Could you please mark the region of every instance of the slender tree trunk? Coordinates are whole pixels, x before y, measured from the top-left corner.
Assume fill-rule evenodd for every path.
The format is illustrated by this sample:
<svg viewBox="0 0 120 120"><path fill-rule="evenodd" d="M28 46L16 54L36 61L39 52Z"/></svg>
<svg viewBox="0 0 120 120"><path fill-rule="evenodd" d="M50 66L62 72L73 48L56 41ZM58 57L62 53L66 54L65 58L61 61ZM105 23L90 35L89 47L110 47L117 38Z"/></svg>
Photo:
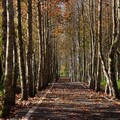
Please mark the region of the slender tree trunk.
<svg viewBox="0 0 120 120"><path fill-rule="evenodd" d="M2 62L1 58L2 59L0 54L0 85L4 84L3 83L2 79L3 73L2 66Z"/></svg>
<svg viewBox="0 0 120 120"><path fill-rule="evenodd" d="M85 36L85 21L84 8L84 0L82 2L82 35L83 49L83 80L81 81L86 81L86 49Z"/></svg>
<svg viewBox="0 0 120 120"><path fill-rule="evenodd" d="M47 65L47 60L46 56L47 58L46 53L46 51L47 47L46 49L47 45L46 46L47 42L46 39L47 41L47 36L46 25L47 20L46 22L47 19L46 18L46 13L45 11L42 15L43 17L42 21L42 25L43 31L42 29L43 35L42 33L43 37L43 44L42 42L43 46L43 88L47 88L46 87L48 83L48 81L47 77L48 73L47 68L48 70ZM43 2L43 3L45 7L47 7L46 4L46 0Z"/></svg>
<svg viewBox="0 0 120 120"><path fill-rule="evenodd" d="M21 15L21 4L20 0L17 0L17 4L18 18L18 44L19 58L19 68L20 74L21 88L21 95L22 93L21 98L23 100L27 100L28 98L27 90L26 75L26 71L25 64L24 55L23 50L24 52L23 48L23 44L22 31Z"/></svg>
<svg viewBox="0 0 120 120"><path fill-rule="evenodd" d="M77 28L77 32L78 46L78 54L77 52L78 56L78 80L80 83L81 79L82 75L81 77L81 70L82 72L81 68L82 70L81 65L81 34L80 29L81 31L81 26L80 21L81 23L81 18L80 14L81 14L80 10L80 6L78 2L77 4L77 10L78 14L77 18L78 20L77 21L78 25Z"/></svg>
<svg viewBox="0 0 120 120"><path fill-rule="evenodd" d="M14 96L14 100L16 96L16 88L18 76L19 73L17 72L19 71L18 64L18 53L17 48L16 39L13 39L13 84ZM15 30L15 28L13 29ZM14 32L15 32L16 31L14 31ZM15 33L14 34L15 36Z"/></svg>
<svg viewBox="0 0 120 120"><path fill-rule="evenodd" d="M94 24L95 20L94 15L95 17L94 13L95 14L94 10L95 11L94 7L95 9L95 5L93 1L94 0L90 1L92 0L89 0L89 13L90 19L89 17L90 21L90 29L91 43L91 65L90 74L91 76L90 81L89 85L90 83L89 87L90 85L90 89L95 89L95 82L94 75L94 71L95 65L94 67L94 62L95 52L94 54L95 50L95 45L94 47L95 41L95 22ZM90 15L91 10L92 12Z"/></svg>
<svg viewBox="0 0 120 120"><path fill-rule="evenodd" d="M51 70L50 65L50 56L51 58L50 49L51 49L50 44L50 30L49 26L50 28L49 17L48 12L47 10L46 19L46 26L48 29L46 31L47 35L46 36L46 62L47 66L46 64L47 76L47 81L50 82L51 81L50 76L50 68ZM47 1L46 5L47 3L46 7L47 5L47 9L49 4Z"/></svg>
<svg viewBox="0 0 120 120"><path fill-rule="evenodd" d="M118 58L118 78L120 81L120 0L117 0L118 8L118 27L119 31L118 34L118 39L119 41L118 44L119 42L118 47L118 52L117 50Z"/></svg>
<svg viewBox="0 0 120 120"><path fill-rule="evenodd" d="M110 57L109 55L110 59L110 73L112 85L112 93L113 97L118 98L119 98L119 93L117 84L116 73L116 46L113 45L110 52Z"/></svg>
<svg viewBox="0 0 120 120"><path fill-rule="evenodd" d="M96 44L97 44L97 52L98 50L97 55L97 62L96 67L97 65L96 69L97 67L96 72L97 70L96 75L96 87L95 85L96 89L95 87L96 91L100 91L100 87L101 75L101 65L99 53L100 49L100 47L102 44L102 0L99 0L98 9L98 40Z"/></svg>
<svg viewBox="0 0 120 120"><path fill-rule="evenodd" d="M38 1L40 0L38 0L37 4L38 14L38 23L39 27L38 31L39 41L39 63L38 76L38 80L37 87L38 91L42 89L42 83L43 77L42 79L43 75L42 77L43 65L42 67L43 63L43 55L42 57L43 53L42 38L42 25L41 16L42 18L41 13L41 3Z"/></svg>
<svg viewBox="0 0 120 120"><path fill-rule="evenodd" d="M13 4L13 0L6 0L6 4L8 9L7 10L7 26L8 24L7 29L8 27L7 31L6 36L7 34L7 41L6 52L5 71L4 87L3 101L2 112L2 116L4 117L8 116L10 112L11 106L15 104L14 93L12 84L13 82L13 74L12 76L13 70L13 40L15 40L15 36L14 32L15 34L14 27L14 13Z"/></svg>
<svg viewBox="0 0 120 120"><path fill-rule="evenodd" d="M81 76L82 78L81 73L81 54L80 45L81 47L80 40L81 42L80 33L80 17L79 15L78 26L78 54L79 58L78 71L78 81L81 81Z"/></svg>
<svg viewBox="0 0 120 120"><path fill-rule="evenodd" d="M28 77L28 80L29 94L30 97L34 97L33 81L33 74L32 69L33 71L32 66L33 68L32 63L32 57L33 51L33 47L32 43L33 45L32 38L33 40L32 31L32 0L29 0L27 1L28 5L28 29L27 27L28 31L28 37L27 35L28 39L28 44L27 59L27 69L28 75L27 73Z"/></svg>
<svg viewBox="0 0 120 120"><path fill-rule="evenodd" d="M118 80L120 80L120 53L118 51ZM119 39L120 39L120 38L119 37Z"/></svg>
<svg viewBox="0 0 120 120"><path fill-rule="evenodd" d="M96 89L95 87L96 92L100 91L101 89L100 85L102 77L101 70L101 62L99 58L99 63L98 74L98 78L96 82Z"/></svg>
<svg viewBox="0 0 120 120"><path fill-rule="evenodd" d="M33 58L31 59L33 59L32 63L33 69L33 79L34 79L33 84L33 88L34 96L37 92L37 88L36 90L37 85L36 87L37 77L37 65L36 61L35 48L34 51Z"/></svg>
<svg viewBox="0 0 120 120"><path fill-rule="evenodd" d="M3 77L4 80L5 66L6 55L6 51L7 37L7 13L6 4L6 0L2 0L2 54L1 61L2 65L1 63L2 67L1 65L3 73L1 76ZM4 81L1 79L1 83L2 85Z"/></svg>
<svg viewBox="0 0 120 120"><path fill-rule="evenodd" d="M112 44L116 38L117 34L117 28L116 30L117 26L117 0L112 0L112 16L113 20L112 18L113 22L113 32L112 36L113 34L112 39Z"/></svg>

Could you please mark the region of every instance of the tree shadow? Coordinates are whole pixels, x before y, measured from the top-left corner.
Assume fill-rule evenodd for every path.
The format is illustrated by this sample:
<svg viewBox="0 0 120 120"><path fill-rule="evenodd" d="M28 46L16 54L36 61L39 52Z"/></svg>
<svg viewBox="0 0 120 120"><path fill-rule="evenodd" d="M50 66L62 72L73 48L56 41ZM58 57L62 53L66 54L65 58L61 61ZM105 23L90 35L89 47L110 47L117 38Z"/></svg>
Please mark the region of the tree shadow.
<svg viewBox="0 0 120 120"><path fill-rule="evenodd" d="M90 96L91 92L89 89L85 88L79 83L72 83L66 82L68 83L55 83L55 84L52 90L47 94L42 103L38 105L37 109L32 113L31 114L30 120L120 120L120 105L115 104L112 102L107 100L102 96L101 96L97 93L95 93L92 91L93 96L92 97ZM27 106L28 107L25 106L20 108L20 111L16 114L15 119L20 119L24 118L26 114L30 109L32 107L37 105L32 103Z"/></svg>

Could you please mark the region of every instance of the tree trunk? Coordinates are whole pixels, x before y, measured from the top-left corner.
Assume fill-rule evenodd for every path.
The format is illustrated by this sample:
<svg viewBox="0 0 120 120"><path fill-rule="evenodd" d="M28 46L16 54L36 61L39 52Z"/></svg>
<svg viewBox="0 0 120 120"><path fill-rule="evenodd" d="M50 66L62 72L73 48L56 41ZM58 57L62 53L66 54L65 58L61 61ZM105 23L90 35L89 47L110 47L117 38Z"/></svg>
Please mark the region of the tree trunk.
<svg viewBox="0 0 120 120"><path fill-rule="evenodd" d="M21 88L21 95L22 93L21 98L23 100L27 100L28 98L27 88L26 77L26 71L25 64L24 55L23 50L24 52L23 48L23 44L22 31L21 15L21 4L20 0L17 0L17 5L18 19L18 44L19 58L19 68L20 74Z"/></svg>
<svg viewBox="0 0 120 120"><path fill-rule="evenodd" d="M94 15L95 17L94 13L95 15L95 5L93 1L93 0L92 1L91 3L91 0L89 0L89 12L90 26L90 33L91 39L90 37L91 41L91 63L90 76L91 76L89 85L90 89L95 89L95 81L94 76L95 72L94 74L94 68L95 68L94 64L95 60L94 62L95 54L95 45L94 47L95 41L95 28L94 30L95 26L95 22L94 24L95 20ZM91 10L92 8L92 12L90 15Z"/></svg>
<svg viewBox="0 0 120 120"><path fill-rule="evenodd" d="M32 38L33 40L32 35L32 0L29 0L27 1L28 5L28 26L27 31L28 29L27 33L28 31L28 37L27 35L28 39L28 47L27 51L28 49L27 54L27 70L28 74L27 72L28 78L28 83L29 95L30 97L34 97L33 81L33 77L32 66L33 68L32 63L32 58L33 50L32 43L33 45Z"/></svg>
<svg viewBox="0 0 120 120"><path fill-rule="evenodd" d="M116 63L115 65L116 61L115 61L116 59L115 58L117 49L119 44L120 44L117 33L115 32L117 32L116 29L117 29L116 22L116 6L117 8L116 4L116 0L114 0L113 3L113 15L114 13L113 17L114 15L113 20L113 40L114 38L113 43L110 50L109 59L109 65L110 69L107 69L105 64L105 60L103 56L102 49L102 43L101 39L99 39L100 51L100 56L103 69L105 77L106 77L107 83L109 90L109 94L113 96L115 98L119 98L118 85L117 87L116 76ZM100 1L102 5L102 0L100 0Z"/></svg>
<svg viewBox="0 0 120 120"><path fill-rule="evenodd" d="M81 41L80 34L80 17L79 19L78 23L79 21L78 28L78 48L79 46L78 51L78 57L79 61L78 66L78 81L81 82L81 76L82 78L81 73L81 68L82 70L81 65L81 54L80 45L81 47L80 42Z"/></svg>
<svg viewBox="0 0 120 120"><path fill-rule="evenodd" d="M5 65L6 55L6 51L7 37L7 11L6 4L6 0L2 0L2 9L3 7L2 12L2 58L1 56L2 67L1 65L3 72L2 76L3 78L4 79L5 74L4 76L5 70ZM3 84L3 82L5 81L1 80L1 84Z"/></svg>
<svg viewBox="0 0 120 120"><path fill-rule="evenodd" d="M14 96L14 100L16 96L16 88L18 77L18 73L19 75L18 70L19 72L18 63L18 53L17 48L16 39L13 39L13 84ZM14 34L15 36L15 32L14 30ZM12 29L15 30L15 29L16 28Z"/></svg>
<svg viewBox="0 0 120 120"><path fill-rule="evenodd" d="M117 1L118 5L118 30L119 28L118 37L118 41L119 39L118 44L118 52L117 50L118 56L118 78L120 81L120 0Z"/></svg>
<svg viewBox="0 0 120 120"><path fill-rule="evenodd" d="M86 81L86 49L85 36L85 21L84 8L84 0L82 2L82 35L83 49L83 80L81 81Z"/></svg>
<svg viewBox="0 0 120 120"><path fill-rule="evenodd" d="M3 83L2 79L3 75L2 65L1 54L0 56L0 85L3 85Z"/></svg>
<svg viewBox="0 0 120 120"><path fill-rule="evenodd" d="M99 58L99 63L98 74L98 78L97 79L95 88L96 92L100 91L101 90L100 85L102 77L101 72L101 62Z"/></svg>
<svg viewBox="0 0 120 120"><path fill-rule="evenodd" d="M42 70L43 66L42 68L43 58L42 59L43 52L42 39L42 28L41 23L42 25L41 16L42 18L41 13L41 3L38 1L40 0L38 0L37 4L38 18L38 26L39 26L38 30L39 44L39 62L38 75L38 79L37 88L39 92L42 88L42 78L43 80L42 75Z"/></svg>
<svg viewBox="0 0 120 120"><path fill-rule="evenodd" d="M111 47L109 56L110 62L110 77L112 85L112 93L113 97L118 98L120 97L119 94L117 83L116 74L116 57L117 49L120 43L119 41L120 41L118 38L119 34L117 31L118 28L119 30L119 23L117 26L117 17L119 22L119 17L117 15L117 2L118 2L118 6L119 6L119 0L117 1L117 0L114 0L113 3L113 43ZM119 11L119 7L118 8L118 13ZM118 14L119 16L119 13Z"/></svg>
<svg viewBox="0 0 120 120"><path fill-rule="evenodd" d="M102 6L102 0L99 0L98 9L98 40L96 44L97 44L97 58L96 71L97 71L96 74L96 84L95 88L96 86L96 91L100 91L100 87L101 75L101 63L100 59L101 61L99 54L100 49L102 50L102 47L101 48L99 47L102 46Z"/></svg>
<svg viewBox="0 0 120 120"><path fill-rule="evenodd" d="M120 80L120 61L119 63L120 59L120 53L118 51L118 80ZM119 39L120 39L120 38L119 37Z"/></svg>
<svg viewBox="0 0 120 120"><path fill-rule="evenodd" d="M34 96L37 92L36 88L37 76L37 66L35 52L35 48L34 51L33 57L32 60L33 58L32 64L33 68L32 72L33 70L33 80L34 78L33 87Z"/></svg>
<svg viewBox="0 0 120 120"><path fill-rule="evenodd" d="M112 85L112 93L113 97L118 98L120 97L119 94L117 83L116 74L116 47L118 46L113 46L116 44L114 44L111 49L109 59L110 57L110 73Z"/></svg>
<svg viewBox="0 0 120 120"><path fill-rule="evenodd" d="M5 72L4 87L3 101L2 112L2 116L4 117L8 116L10 112L11 106L15 104L14 93L12 84L13 80L13 74L12 76L13 70L13 40L15 40L15 36L14 32L15 34L14 27L14 13L13 4L13 0L6 0L6 4L8 9L7 10L7 26L8 24L7 29L8 27L7 32L7 39L6 54L5 68Z"/></svg>

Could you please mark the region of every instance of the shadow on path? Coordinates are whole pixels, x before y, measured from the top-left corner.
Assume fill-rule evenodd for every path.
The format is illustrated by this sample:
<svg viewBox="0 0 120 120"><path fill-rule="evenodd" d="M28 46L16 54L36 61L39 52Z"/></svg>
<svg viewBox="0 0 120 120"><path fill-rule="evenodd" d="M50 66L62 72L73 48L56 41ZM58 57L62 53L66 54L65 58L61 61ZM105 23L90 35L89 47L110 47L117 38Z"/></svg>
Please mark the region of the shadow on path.
<svg viewBox="0 0 120 120"><path fill-rule="evenodd" d="M88 89L83 86L84 83L71 83L67 80L65 83L63 80L59 80L57 84L56 82L53 88L47 95L43 100L41 104L39 104L37 108L31 115L30 120L120 120L120 105L116 104L115 103L104 98L104 94L100 93L96 93ZM28 111L28 109L24 109L24 112L21 111L20 113L16 115L16 118L24 117L24 116Z"/></svg>

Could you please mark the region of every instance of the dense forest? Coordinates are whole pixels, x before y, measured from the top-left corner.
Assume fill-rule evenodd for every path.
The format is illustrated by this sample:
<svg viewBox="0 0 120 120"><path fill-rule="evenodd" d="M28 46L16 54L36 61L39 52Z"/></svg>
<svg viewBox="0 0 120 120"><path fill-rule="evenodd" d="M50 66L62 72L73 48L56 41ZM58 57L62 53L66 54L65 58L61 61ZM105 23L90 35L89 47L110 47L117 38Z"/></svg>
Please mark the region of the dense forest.
<svg viewBox="0 0 120 120"><path fill-rule="evenodd" d="M86 82L89 84L89 88L94 90L97 92L103 89L108 94L114 98L120 99L120 33L120 0L1 0L0 3L0 95L2 98L1 116L4 117L8 116L10 112L12 106L16 105L16 94L21 94L21 100L28 100L29 97L34 97L38 91L45 89L48 83L57 81L60 76L68 76L71 82Z"/></svg>

